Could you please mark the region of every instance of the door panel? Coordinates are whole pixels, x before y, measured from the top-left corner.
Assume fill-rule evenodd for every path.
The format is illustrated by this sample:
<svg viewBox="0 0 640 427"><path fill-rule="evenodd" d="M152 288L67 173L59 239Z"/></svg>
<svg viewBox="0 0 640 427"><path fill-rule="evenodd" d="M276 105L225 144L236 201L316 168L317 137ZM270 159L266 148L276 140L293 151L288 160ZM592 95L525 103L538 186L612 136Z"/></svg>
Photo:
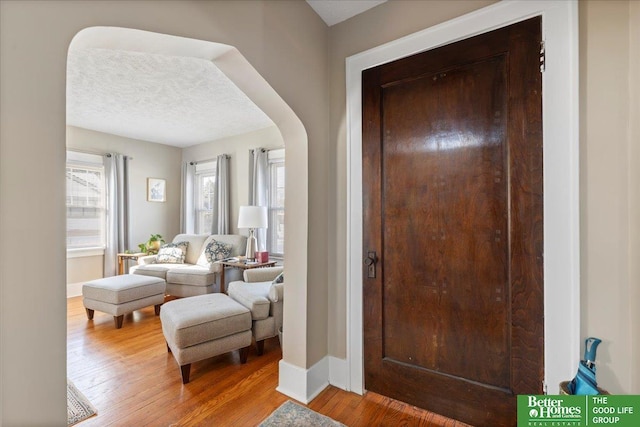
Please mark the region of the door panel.
<svg viewBox="0 0 640 427"><path fill-rule="evenodd" d="M364 252L377 251L380 259L378 277L364 279L365 388L477 425L515 425L515 393L541 393L543 365L542 234L542 175L541 80L537 62L540 37L540 18L528 21L363 72Z"/></svg>

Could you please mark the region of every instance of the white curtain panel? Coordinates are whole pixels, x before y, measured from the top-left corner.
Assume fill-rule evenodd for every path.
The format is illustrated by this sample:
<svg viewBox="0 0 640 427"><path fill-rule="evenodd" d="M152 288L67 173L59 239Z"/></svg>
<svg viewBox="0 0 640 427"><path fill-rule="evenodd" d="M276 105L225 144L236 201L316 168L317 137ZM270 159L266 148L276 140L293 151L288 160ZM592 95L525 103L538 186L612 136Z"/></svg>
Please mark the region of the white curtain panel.
<svg viewBox="0 0 640 427"><path fill-rule="evenodd" d="M191 234L195 234L195 211L194 188L196 165L194 162L185 162L182 166L182 184L181 201L180 224L181 233Z"/></svg>
<svg viewBox="0 0 640 427"><path fill-rule="evenodd" d="M124 252L129 246L129 200L128 171L128 160L127 156L114 153L106 154L105 163L105 172L107 197L106 216L106 233L105 240L106 246L104 260L104 277L118 275L117 253Z"/></svg>
<svg viewBox="0 0 640 427"><path fill-rule="evenodd" d="M229 168L230 156L225 154L217 156L216 169L216 192L213 207L213 219L212 223L211 234L229 234L230 224L229 226L230 214L230 190L229 186L230 176Z"/></svg>
<svg viewBox="0 0 640 427"><path fill-rule="evenodd" d="M249 205L258 206L263 206L268 207L269 174L268 165L268 153L266 149L262 148L257 148L250 151L250 165L249 169L250 173L249 186ZM256 232L258 251L266 251L267 243L267 229L257 229Z"/></svg>

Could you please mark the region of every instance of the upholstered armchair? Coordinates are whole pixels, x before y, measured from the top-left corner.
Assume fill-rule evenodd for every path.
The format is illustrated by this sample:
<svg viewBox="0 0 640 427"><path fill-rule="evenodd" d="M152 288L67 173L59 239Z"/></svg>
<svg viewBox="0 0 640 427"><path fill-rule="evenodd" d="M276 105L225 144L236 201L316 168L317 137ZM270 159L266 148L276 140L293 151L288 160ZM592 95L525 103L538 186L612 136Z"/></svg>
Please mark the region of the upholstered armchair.
<svg viewBox="0 0 640 427"><path fill-rule="evenodd" d="M230 283L228 289L228 295L251 311L252 319L252 331L256 344L257 354L261 355L264 350L264 340L277 335L283 321L284 286L283 267L277 265L276 267L258 268L245 270L243 274L244 281L235 281ZM282 280L281 284L273 282Z"/></svg>

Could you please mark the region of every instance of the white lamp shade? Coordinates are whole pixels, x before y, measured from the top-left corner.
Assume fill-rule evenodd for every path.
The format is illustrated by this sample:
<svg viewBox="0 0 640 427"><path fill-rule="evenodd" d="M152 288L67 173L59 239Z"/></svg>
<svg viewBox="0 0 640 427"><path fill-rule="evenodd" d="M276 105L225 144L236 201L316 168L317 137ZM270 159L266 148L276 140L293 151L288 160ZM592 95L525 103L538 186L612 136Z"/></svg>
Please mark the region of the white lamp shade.
<svg viewBox="0 0 640 427"><path fill-rule="evenodd" d="M238 228L268 228L268 217L267 208L263 206L240 206L238 224Z"/></svg>

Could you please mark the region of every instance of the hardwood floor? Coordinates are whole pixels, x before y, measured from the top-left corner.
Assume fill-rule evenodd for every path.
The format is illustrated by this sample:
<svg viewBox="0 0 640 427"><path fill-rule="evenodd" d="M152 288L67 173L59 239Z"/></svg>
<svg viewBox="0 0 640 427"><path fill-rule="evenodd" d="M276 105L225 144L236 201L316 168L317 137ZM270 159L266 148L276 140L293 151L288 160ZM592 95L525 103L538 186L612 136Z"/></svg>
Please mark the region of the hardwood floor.
<svg viewBox="0 0 640 427"><path fill-rule="evenodd" d="M87 320L81 297L68 299L67 375L98 410L98 415L80 423L80 427L100 426L256 426L280 405L290 399L275 390L278 383L278 362L282 356L277 337L266 341L264 355L257 356L254 348L250 351L247 363L241 366L237 352L218 356L192 365L191 383L182 385L178 364L166 348L159 317L155 316L153 306L125 316L122 329L115 329L113 317L96 311L93 321ZM461 427L466 425L374 393L361 396L329 386L307 406L348 426L436 426Z"/></svg>

